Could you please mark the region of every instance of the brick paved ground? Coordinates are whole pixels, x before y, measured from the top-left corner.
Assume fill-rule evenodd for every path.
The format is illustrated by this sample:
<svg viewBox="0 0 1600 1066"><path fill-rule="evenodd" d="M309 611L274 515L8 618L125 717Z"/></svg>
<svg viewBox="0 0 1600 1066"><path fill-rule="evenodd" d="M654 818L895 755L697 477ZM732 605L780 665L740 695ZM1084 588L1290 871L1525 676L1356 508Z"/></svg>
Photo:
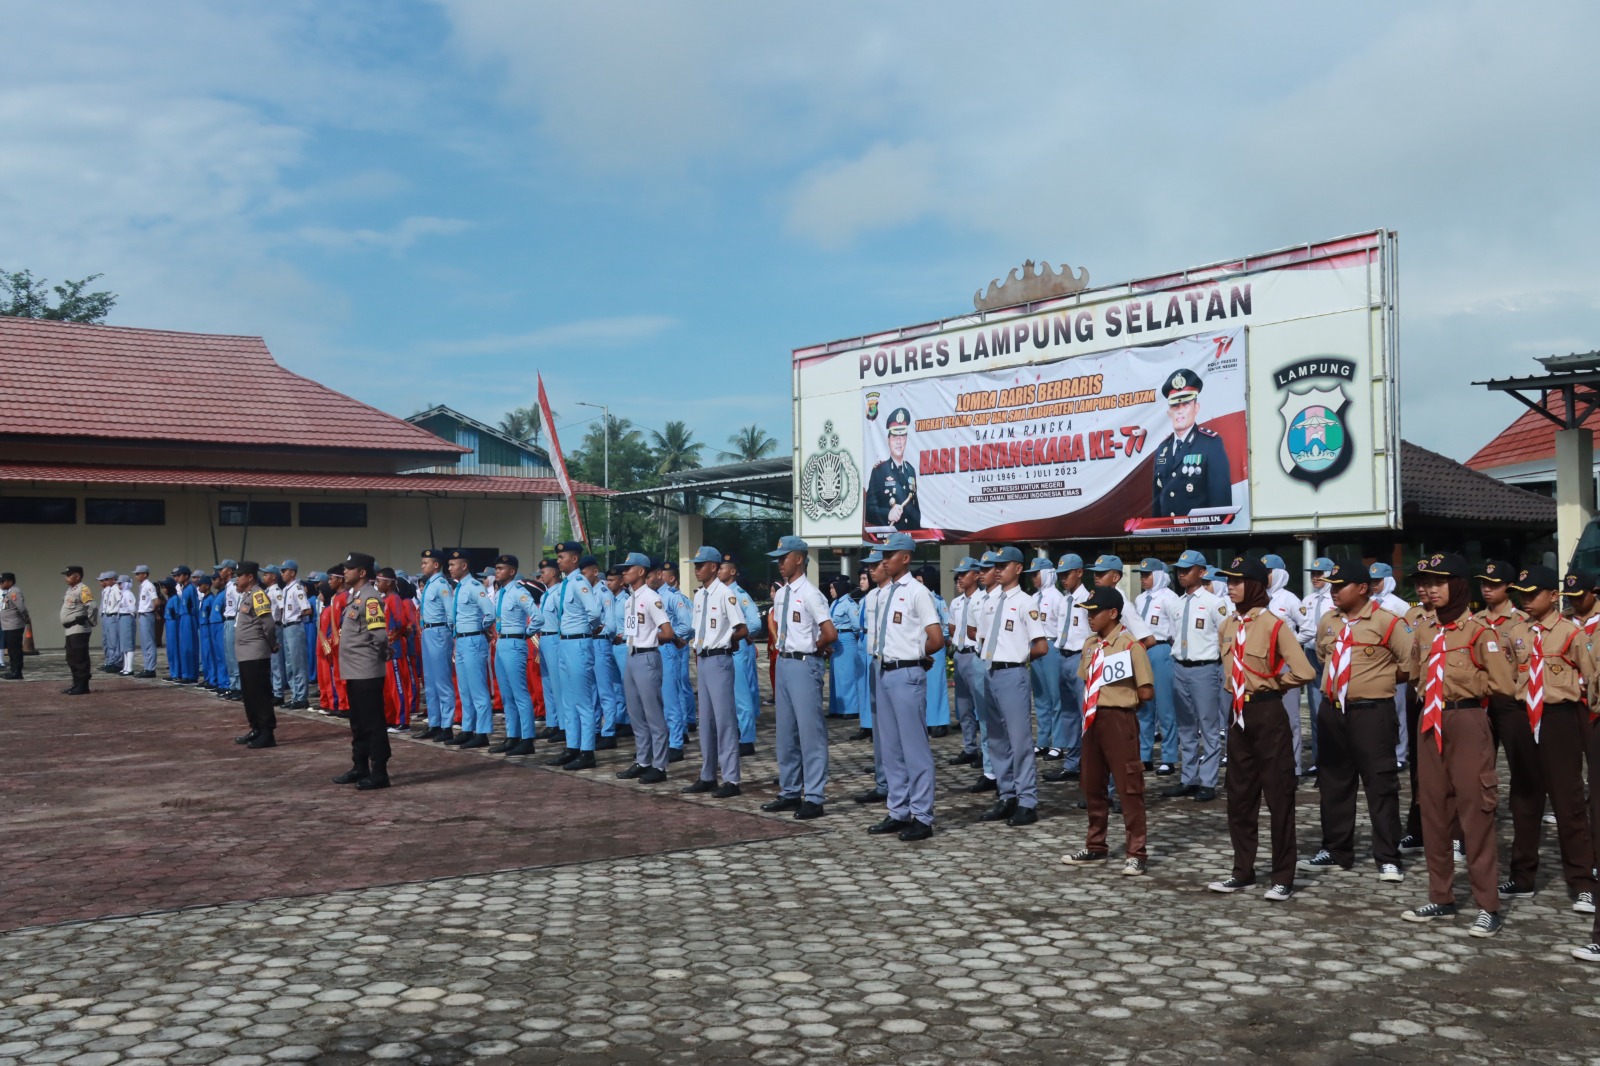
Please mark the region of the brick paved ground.
<svg viewBox="0 0 1600 1066"><path fill-rule="evenodd" d="M1323 875L1285 905L1203 891L1229 860L1221 806L1157 800L1151 815L1151 874L1142 880L1059 865L1059 854L1081 845L1083 821L1071 786L1049 786L1040 824L1022 831L975 822L984 801L957 792L971 771L940 771L940 830L932 841L909 846L864 835L875 815L838 801L815 834L755 811L770 785L723 806L613 780L627 752L602 753L604 770L579 775L495 766L492 758L401 742L395 779L459 773L390 790L382 816L319 791L323 759L335 758L337 726L307 717L285 730L308 740L264 755L293 768L270 770L266 758L233 760L235 787L258 805L303 786L316 795L296 816L318 825L325 804L390 844L340 868L345 890L286 886L297 849L231 849L233 868L231 903L137 917L19 928L0 936L0 1062L126 1063L409 1062L709 1063L1402 1062L1599 1062L1600 972L1565 957L1588 931L1557 886L1507 908L1507 930L1490 942L1466 937L1466 922L1417 927L1396 916L1424 895L1419 868L1403 886L1378 885L1369 873ZM91 699L59 703L0 687L6 746L0 899L20 898L11 841L68 896L75 879L117 885L95 870L94 843L139 869L171 837L163 815L141 820L96 807L92 792L143 772L139 809L161 811L159 796L192 797L201 754L235 730L238 709L153 683L117 683ZM528 797L519 825L566 848L605 848L604 834L633 834L633 844L557 867L501 860L479 842L505 825L429 826L435 788L464 810L486 803L514 813L518 788ZM869 782L870 749L833 727L837 796ZM379 867L425 861L458 867L453 875L395 887ZM100 725L142 717L183 724L85 741ZM1316 845L1314 790L1300 792L1302 852ZM676 823L692 818L714 837L673 851ZM230 809L184 814L222 840ZM20 822L39 817L65 845L54 850ZM746 777L764 786L774 771L763 756ZM541 804L558 787L582 801Z"/></svg>

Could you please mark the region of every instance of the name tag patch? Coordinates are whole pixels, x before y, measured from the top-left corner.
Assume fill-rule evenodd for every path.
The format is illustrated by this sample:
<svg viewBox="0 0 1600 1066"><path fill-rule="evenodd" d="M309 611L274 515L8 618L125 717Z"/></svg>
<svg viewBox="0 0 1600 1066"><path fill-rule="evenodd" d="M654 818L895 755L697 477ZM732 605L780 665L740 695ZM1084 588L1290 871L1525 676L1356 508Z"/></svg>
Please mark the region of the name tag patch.
<svg viewBox="0 0 1600 1066"><path fill-rule="evenodd" d="M1126 650L1107 656L1102 660L1102 683L1107 684L1132 679L1133 675L1131 657L1131 651Z"/></svg>

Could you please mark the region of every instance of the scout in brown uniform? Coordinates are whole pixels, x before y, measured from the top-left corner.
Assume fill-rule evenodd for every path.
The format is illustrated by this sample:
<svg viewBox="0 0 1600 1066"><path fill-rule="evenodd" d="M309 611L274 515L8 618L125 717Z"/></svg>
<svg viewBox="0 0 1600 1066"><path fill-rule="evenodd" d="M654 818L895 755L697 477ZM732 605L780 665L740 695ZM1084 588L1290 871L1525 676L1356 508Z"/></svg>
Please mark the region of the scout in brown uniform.
<svg viewBox="0 0 1600 1066"><path fill-rule="evenodd" d="M1537 747L1528 720L1526 706L1514 695L1496 693L1490 695L1488 706L1492 736L1505 753L1509 777L1508 790L1513 832L1509 874L1498 887L1501 899L1533 896L1545 794ZM1516 637L1511 632L1528 619L1512 602L1510 582L1516 579L1519 570L1507 561L1491 560L1478 573L1485 608L1476 614L1476 619L1496 632L1498 645L1511 647Z"/></svg>
<svg viewBox="0 0 1600 1066"><path fill-rule="evenodd" d="M1590 727L1587 749L1589 779L1592 784L1600 778L1600 731L1591 715ZM1582 961L1600 963L1600 914L1597 914L1591 932L1591 942L1587 945L1572 949L1572 956ZM1596 850L1600 852L1600 788L1591 787L1589 813L1591 829L1598 833L1593 843ZM1600 707L1600 679L1591 674L1586 678L1589 708ZM1591 642L1590 652L1593 657L1594 648Z"/></svg>
<svg viewBox="0 0 1600 1066"><path fill-rule="evenodd" d="M1224 684L1230 698L1228 726L1227 813L1234 854L1233 874L1226 880L1209 883L1210 890L1229 894L1254 885L1260 803L1264 797L1271 819L1272 883L1264 898L1278 902L1292 896L1295 866L1294 796L1297 782L1290 729L1281 694L1313 680L1315 675L1292 627L1268 611L1267 572L1261 561L1235 558L1230 566L1217 569L1228 581L1229 597L1238 612L1224 623L1220 637Z"/></svg>
<svg viewBox="0 0 1600 1066"><path fill-rule="evenodd" d="M1328 575L1335 609L1322 617L1315 645L1324 667L1323 696L1318 712L1319 764L1318 786L1321 794L1322 849L1297 867L1311 872L1337 867L1348 870L1353 867L1357 781L1364 787L1372 826L1373 854L1382 882L1402 882L1399 846L1400 833L1398 768L1394 758L1399 726L1395 711L1395 693L1413 658L1412 629L1400 617L1372 603L1370 572L1357 560L1338 560Z"/></svg>
<svg viewBox="0 0 1600 1066"><path fill-rule="evenodd" d="M1498 896L1494 814L1498 799L1498 780L1486 706L1489 695L1516 692L1511 656L1498 633L1468 614L1468 568L1463 556L1451 553L1433 555L1419 564L1417 587L1436 612L1417 629L1411 673L1423 687L1417 752L1419 792L1431 902L1402 914L1409 921L1424 922L1456 915L1452 881L1455 863L1450 833L1452 814L1459 820L1472 895L1481 910L1469 933L1479 937L1494 936L1502 927Z"/></svg>
<svg viewBox="0 0 1600 1066"><path fill-rule="evenodd" d="M1422 831L1421 809L1418 800L1419 791L1417 780L1418 759L1416 755L1418 731L1421 711L1421 688L1420 679L1413 678L1406 688L1405 726L1408 738L1408 756L1407 765L1411 791L1411 799L1408 810L1404 835L1401 839L1399 849L1402 855L1420 853L1424 850ZM1432 606L1424 602L1409 608L1403 616L1406 624L1410 626L1414 634L1424 619L1432 616ZM1423 559L1418 565L1427 562Z"/></svg>
<svg viewBox="0 0 1600 1066"><path fill-rule="evenodd" d="M1154 677L1146 649L1121 626L1122 594L1113 588L1097 588L1083 604L1095 637L1087 642L1077 672L1085 684L1084 727L1082 745L1081 781L1088 813L1088 831L1085 849L1062 858L1069 865L1092 865L1106 862L1110 798L1107 784L1111 775L1116 774L1126 829L1124 875L1143 875L1146 870L1146 812L1144 800L1144 767L1140 757L1140 727L1136 713L1141 703L1154 698Z"/></svg>
<svg viewBox="0 0 1600 1066"><path fill-rule="evenodd" d="M1503 628L1515 663L1518 701L1536 762L1538 788L1519 814L1515 789L1512 795L1514 833L1512 877L1498 886L1501 899L1533 895L1544 793L1548 793L1554 811L1565 879L1577 913L1594 913L1594 854L1584 790L1584 758L1590 735L1590 716L1584 680L1597 672L1584 629L1560 615L1557 574L1548 567L1532 566L1521 571L1512 586L1520 598L1527 617ZM1518 879L1517 858L1522 849L1526 875ZM1575 587L1584 580L1576 573L1567 575Z"/></svg>

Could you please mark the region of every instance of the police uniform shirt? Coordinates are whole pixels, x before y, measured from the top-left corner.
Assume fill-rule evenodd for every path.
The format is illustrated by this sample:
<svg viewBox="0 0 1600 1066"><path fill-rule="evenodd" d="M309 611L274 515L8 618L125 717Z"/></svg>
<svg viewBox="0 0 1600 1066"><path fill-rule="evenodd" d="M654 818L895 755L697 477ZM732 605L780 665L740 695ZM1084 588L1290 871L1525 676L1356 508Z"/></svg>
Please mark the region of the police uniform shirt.
<svg viewBox="0 0 1600 1066"><path fill-rule="evenodd" d="M279 621L281 625L288 626L299 624L310 607L303 585L298 581L292 581L282 587L282 593L279 599Z"/></svg>
<svg viewBox="0 0 1600 1066"><path fill-rule="evenodd" d="M1500 643L1509 644L1515 668L1516 696L1526 702L1530 663L1533 650L1535 623L1542 628L1543 681L1545 706L1558 703L1574 703L1586 698L1585 679L1595 675L1595 662L1587 635L1577 624L1561 616L1557 609L1536 620L1526 616L1502 626Z"/></svg>
<svg viewBox="0 0 1600 1066"><path fill-rule="evenodd" d="M1293 623L1284 622L1264 608L1257 607L1242 617L1247 624L1244 652L1244 688L1247 696L1263 693L1279 693L1299 687L1314 679L1315 674L1298 640ZM1241 615L1233 614L1224 622L1219 639L1225 689L1230 695L1235 691L1232 670L1233 655L1241 620Z"/></svg>
<svg viewBox="0 0 1600 1066"><path fill-rule="evenodd" d="M628 624L628 644L635 649L659 648L660 626L669 623L664 602L655 590L650 588L647 583L641 582L637 589L631 590L627 600Z"/></svg>
<svg viewBox="0 0 1600 1066"><path fill-rule="evenodd" d="M1516 696L1517 689L1510 651L1501 635L1473 617L1463 613L1445 633L1444 700L1448 702L1463 700L1481 700L1491 695ZM1433 642L1441 627L1437 616L1425 615L1414 629L1414 653L1409 672L1420 694L1426 683L1428 662Z"/></svg>
<svg viewBox="0 0 1600 1066"><path fill-rule="evenodd" d="M96 615L93 593L88 586L81 582L66 589L60 613L60 622L63 627L68 629L76 627L92 628Z"/></svg>
<svg viewBox="0 0 1600 1066"><path fill-rule="evenodd" d="M1346 697L1347 701L1392 699L1410 667L1414 654L1414 638L1410 625L1403 619L1369 601L1362 610L1348 619L1351 627L1351 673ZM1324 666L1323 690L1332 698L1337 698L1338 686L1332 667L1347 619L1342 612L1334 611L1324 615L1319 623L1315 644Z"/></svg>
<svg viewBox="0 0 1600 1066"><path fill-rule="evenodd" d="M448 625L453 623L455 600L448 578L441 573L435 573L424 582L421 594L420 620L425 627L430 626Z"/></svg>
<svg viewBox="0 0 1600 1066"><path fill-rule="evenodd" d="M1091 595L1088 587L1081 584L1069 593L1064 593L1065 613L1056 643L1057 647L1068 654L1082 652L1092 632L1088 624L1087 613L1082 605Z"/></svg>
<svg viewBox="0 0 1600 1066"><path fill-rule="evenodd" d="M1182 610L1179 598L1169 587L1142 592L1136 599L1134 612L1157 641L1169 644L1174 639L1177 614Z"/></svg>
<svg viewBox="0 0 1600 1066"><path fill-rule="evenodd" d="M866 524L874 526L889 526L889 510L896 504L904 505L898 521L891 523L895 529L906 530L921 528L920 503L913 495L916 488L915 471L910 463L882 460L874 466L870 473L865 498Z"/></svg>
<svg viewBox="0 0 1600 1066"><path fill-rule="evenodd" d="M224 611L223 616L225 620L236 618L240 602L240 593L233 581L229 580L226 584L224 602ZM129 605L125 595L122 613L127 613Z"/></svg>
<svg viewBox="0 0 1600 1066"><path fill-rule="evenodd" d="M599 627L599 604L589 583L580 570L574 569L563 580L561 589L557 593L558 604L559 630L562 638L591 636Z"/></svg>
<svg viewBox="0 0 1600 1066"><path fill-rule="evenodd" d="M1232 507L1232 488L1228 457L1221 438L1213 431L1203 426L1196 426L1181 440L1170 434L1160 445L1155 455L1153 516L1185 516L1195 509Z"/></svg>
<svg viewBox="0 0 1600 1066"><path fill-rule="evenodd" d="M1141 687L1154 685L1153 671L1146 648L1119 624L1104 638L1095 636L1087 643L1077 669L1078 675L1086 684L1090 679L1096 651L1101 652L1102 680L1096 708L1138 709L1140 701L1137 690ZM1129 655L1128 671L1125 676L1110 681L1106 676L1108 660L1125 652Z"/></svg>
<svg viewBox="0 0 1600 1066"><path fill-rule="evenodd" d="M1175 659L1190 663L1214 662L1220 660L1220 637L1222 626L1232 613L1229 603L1211 591L1203 583L1182 596L1176 610L1172 653Z"/></svg>
<svg viewBox="0 0 1600 1066"><path fill-rule="evenodd" d="M28 622L28 615L22 591L14 584L10 589L0 591L0 629L13 630L23 628Z"/></svg>
<svg viewBox="0 0 1600 1066"><path fill-rule="evenodd" d="M694 649L699 652L729 648L734 628L744 623L736 595L718 579L713 579L711 583L696 590L693 600Z"/></svg>
<svg viewBox="0 0 1600 1066"><path fill-rule="evenodd" d="M941 624L930 590L910 576L903 576L884 589L884 594L880 599L877 625L881 638L877 656L882 662L914 661L926 658L926 626Z"/></svg>
<svg viewBox="0 0 1600 1066"><path fill-rule="evenodd" d="M241 595L234 634L236 659L243 661L253 661L270 658L276 641L276 624L272 601L267 592L257 585Z"/></svg>
<svg viewBox="0 0 1600 1066"><path fill-rule="evenodd" d="M381 677L385 674L385 656L388 645L388 624L382 596L370 580L350 593L340 621L339 640L339 657L340 675L347 680L360 680Z"/></svg>
<svg viewBox="0 0 1600 1066"><path fill-rule="evenodd" d="M776 635L780 637L780 652L815 654L822 623L832 621L825 598L803 574L774 593L774 607L777 624Z"/></svg>
<svg viewBox="0 0 1600 1066"><path fill-rule="evenodd" d="M487 591L479 580L468 573L457 583L454 594L455 604L454 617L456 634L472 634L493 628L494 605Z"/></svg>
<svg viewBox="0 0 1600 1066"><path fill-rule="evenodd" d="M159 599L154 581L147 579L139 585L137 595L137 611L138 615L152 614L157 611Z"/></svg>
<svg viewBox="0 0 1600 1066"><path fill-rule="evenodd" d="M977 628L981 656L988 663L1027 663L1031 658L1032 640L1049 638L1051 634L1046 630L1031 597L1018 586L1008 590L992 589Z"/></svg>
<svg viewBox="0 0 1600 1066"><path fill-rule="evenodd" d="M513 580L496 590L496 628L500 636L525 637L531 629L536 631L538 610L530 591L518 581Z"/></svg>

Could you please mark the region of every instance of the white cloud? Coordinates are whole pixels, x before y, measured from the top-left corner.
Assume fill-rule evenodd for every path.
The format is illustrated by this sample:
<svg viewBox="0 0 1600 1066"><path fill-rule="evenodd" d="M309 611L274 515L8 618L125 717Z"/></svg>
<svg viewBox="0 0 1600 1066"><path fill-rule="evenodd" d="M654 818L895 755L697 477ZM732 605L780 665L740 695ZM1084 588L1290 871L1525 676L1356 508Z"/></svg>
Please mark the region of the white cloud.
<svg viewBox="0 0 1600 1066"><path fill-rule="evenodd" d="M406 217L386 231L365 228L343 229L332 227L302 227L295 231L294 238L307 243L334 250L378 248L397 254L411 248L421 238L431 236L448 236L461 233L471 228L473 224L466 220L425 216Z"/></svg>
<svg viewBox="0 0 1600 1066"><path fill-rule="evenodd" d="M675 318L658 315L632 315L574 321L543 326L522 333L430 342L427 346L428 350L444 354L486 354L545 351L555 349L611 347L634 344L654 338L678 324Z"/></svg>

